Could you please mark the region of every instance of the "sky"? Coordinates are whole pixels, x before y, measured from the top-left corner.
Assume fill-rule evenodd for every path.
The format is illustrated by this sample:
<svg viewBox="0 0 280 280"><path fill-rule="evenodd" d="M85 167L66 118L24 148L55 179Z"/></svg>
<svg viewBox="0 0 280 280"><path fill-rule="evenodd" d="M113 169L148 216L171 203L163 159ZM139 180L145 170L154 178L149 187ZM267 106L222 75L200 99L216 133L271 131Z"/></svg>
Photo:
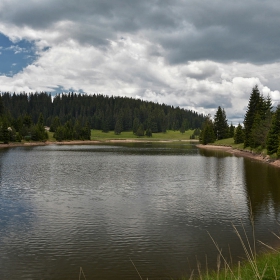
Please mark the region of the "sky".
<svg viewBox="0 0 280 280"><path fill-rule="evenodd" d="M225 110L229 123L237 124L243 121L252 89L256 84L264 96L270 95L275 106L280 102L280 2L276 0L239 0L231 1L211 0L143 0L139 1L123 0L0 0L0 92L42 92L55 93L72 91L82 93L124 96L176 106L214 116L219 105Z"/></svg>

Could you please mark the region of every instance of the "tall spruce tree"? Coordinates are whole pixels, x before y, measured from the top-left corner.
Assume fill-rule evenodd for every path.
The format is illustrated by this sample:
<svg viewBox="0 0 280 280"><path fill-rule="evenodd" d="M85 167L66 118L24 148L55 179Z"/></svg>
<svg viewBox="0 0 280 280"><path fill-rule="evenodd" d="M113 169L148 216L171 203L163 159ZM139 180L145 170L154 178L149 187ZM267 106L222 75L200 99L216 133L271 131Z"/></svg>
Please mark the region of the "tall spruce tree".
<svg viewBox="0 0 280 280"><path fill-rule="evenodd" d="M228 138L229 128L227 121L225 110L223 109L219 106L217 111L214 117L214 130L216 137L217 140Z"/></svg>
<svg viewBox="0 0 280 280"><path fill-rule="evenodd" d="M278 105L278 106L274 115L273 115L271 128L270 128L267 139L267 153L270 155L276 153L279 147L280 141L280 105Z"/></svg>
<svg viewBox="0 0 280 280"><path fill-rule="evenodd" d="M209 143L214 143L215 139L215 135L213 122L212 121L210 116L209 114L205 121L202 128L199 139L201 144L205 145Z"/></svg>
<svg viewBox="0 0 280 280"><path fill-rule="evenodd" d="M227 135L231 138L234 137L235 128L231 122L231 124L229 128L229 135Z"/></svg>
<svg viewBox="0 0 280 280"><path fill-rule="evenodd" d="M123 129L122 120L122 116L118 116L117 119L114 129L114 133L117 135L121 134L121 133Z"/></svg>
<svg viewBox="0 0 280 280"><path fill-rule="evenodd" d="M240 144L244 142L244 134L243 129L240 123L239 123L236 129L234 136L234 143L236 144Z"/></svg>
<svg viewBox="0 0 280 280"><path fill-rule="evenodd" d="M44 114L40 113L37 124L33 126L32 125L31 132L31 139L35 141L44 141L48 139L48 134L45 130L44 125L44 120L43 115Z"/></svg>
<svg viewBox="0 0 280 280"><path fill-rule="evenodd" d="M252 137L252 130L257 113L259 113L262 118L262 116L263 111L260 109L263 109L264 102L263 98L260 93L257 84L252 90L247 108L247 109L244 120L244 147L248 147L253 142Z"/></svg>
<svg viewBox="0 0 280 280"><path fill-rule="evenodd" d="M144 136L144 128L143 124L140 124L137 130L136 135L139 136Z"/></svg>
<svg viewBox="0 0 280 280"><path fill-rule="evenodd" d="M4 113L4 107L1 93L0 96L0 119Z"/></svg>
<svg viewBox="0 0 280 280"><path fill-rule="evenodd" d="M61 125L60 120L58 116L55 116L53 120L52 121L50 128L51 133L52 132L55 132L58 126L59 127Z"/></svg>
<svg viewBox="0 0 280 280"><path fill-rule="evenodd" d="M136 134L140 124L140 122L138 118L134 118L133 125L133 134Z"/></svg>
<svg viewBox="0 0 280 280"><path fill-rule="evenodd" d="M4 117L2 122L1 133L1 137L4 144L8 144L10 140L10 137L8 127L8 122L6 118Z"/></svg>
<svg viewBox="0 0 280 280"><path fill-rule="evenodd" d="M145 135L148 137L152 137L152 131L149 127L146 131Z"/></svg>

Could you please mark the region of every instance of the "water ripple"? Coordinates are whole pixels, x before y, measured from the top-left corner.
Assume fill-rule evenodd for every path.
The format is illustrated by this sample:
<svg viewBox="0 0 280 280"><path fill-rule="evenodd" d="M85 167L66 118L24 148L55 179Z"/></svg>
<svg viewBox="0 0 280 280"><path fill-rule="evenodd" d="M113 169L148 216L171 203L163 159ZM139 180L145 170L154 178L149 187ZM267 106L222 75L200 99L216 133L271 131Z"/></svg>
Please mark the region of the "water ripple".
<svg viewBox="0 0 280 280"><path fill-rule="evenodd" d="M234 157L201 155L195 147L188 144L174 146L149 144L150 145L104 146L52 146L29 148L18 148L0 152L0 279L77 279L79 268L83 267L88 279L130 279L138 277L130 259L134 262L143 277L151 279L165 279L176 278L188 270L188 258L193 267L197 266L195 256L204 259L205 255L213 256L213 248L206 231L219 238L219 244L227 247L229 242L233 245L232 253L240 254L230 222L238 223L241 216L247 230L249 226L247 198L251 191L247 181L243 159ZM270 203L269 211L257 218L257 231L265 236L264 228L271 224L277 212ZM280 181L278 173L271 171L269 178ZM262 167L254 166L255 170Z"/></svg>

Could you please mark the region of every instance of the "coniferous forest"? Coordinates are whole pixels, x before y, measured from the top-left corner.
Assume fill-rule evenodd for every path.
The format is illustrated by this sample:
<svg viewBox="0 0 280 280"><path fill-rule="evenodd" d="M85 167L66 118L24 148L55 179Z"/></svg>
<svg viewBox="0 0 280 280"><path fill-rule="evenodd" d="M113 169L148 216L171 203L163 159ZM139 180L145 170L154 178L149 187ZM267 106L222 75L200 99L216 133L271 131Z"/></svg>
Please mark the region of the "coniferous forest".
<svg viewBox="0 0 280 280"><path fill-rule="evenodd" d="M194 137L200 133L199 139L202 144L212 143L217 140L234 137L234 144L243 144L244 148L250 148L260 150L266 149L268 154L280 157L280 106L273 109L270 97L264 97L260 92L257 85L252 90L242 126L240 123L237 127L228 124L225 110L219 106L213 120L210 116L205 116L196 112L176 107L125 97L106 96L97 94L92 95L71 93L58 94L54 96L44 92L38 93L22 93L18 94L6 92L0 95L0 141L6 143L23 140L44 141L48 139L48 134L45 129L46 125L54 134L57 141L67 140L90 140L91 129L103 130L103 132L114 131L117 136L123 131L130 131L138 136L150 136L154 133L170 130L183 132L189 129L195 129Z"/></svg>
<svg viewBox="0 0 280 280"><path fill-rule="evenodd" d="M267 155L273 155L279 158L280 156L280 105L273 109L271 98L269 96L265 97L260 93L257 84L252 90L249 100L246 112L244 117L243 126L239 123L237 127L229 126L224 109L219 106L213 121L208 115L203 125L200 137L200 142L203 144L213 143L217 140L234 137L234 144L243 144L243 148L249 148L260 152L266 149Z"/></svg>
<svg viewBox="0 0 280 280"><path fill-rule="evenodd" d="M144 135L144 131L149 137L152 133L163 132L167 130L177 130L184 131L188 129L197 129L201 127L205 119L204 115L188 110L163 104L161 104L125 97L112 97L96 94L91 95L71 93L65 94L58 94L54 97L47 93L22 93L18 94L6 92L1 94L0 99L0 114L1 122L0 141L7 143L10 141L21 141L21 139L30 139L34 141L43 141L47 139L48 135L44 130L44 126L50 127L50 131L54 132L54 137L58 140L83 140L90 139L90 130L95 128L104 132L115 131L115 134L119 134L123 131L130 131L139 136Z"/></svg>

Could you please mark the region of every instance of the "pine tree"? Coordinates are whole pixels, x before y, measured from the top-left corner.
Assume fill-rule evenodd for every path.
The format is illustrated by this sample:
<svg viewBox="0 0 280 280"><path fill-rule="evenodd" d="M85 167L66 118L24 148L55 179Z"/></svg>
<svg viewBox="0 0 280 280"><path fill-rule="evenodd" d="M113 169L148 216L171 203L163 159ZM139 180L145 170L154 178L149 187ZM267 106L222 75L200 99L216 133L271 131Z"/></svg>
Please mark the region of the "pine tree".
<svg viewBox="0 0 280 280"><path fill-rule="evenodd" d="M146 136L148 137L152 137L152 131L149 127L146 131Z"/></svg>
<svg viewBox="0 0 280 280"><path fill-rule="evenodd" d="M28 128L30 128L32 124L32 121L31 116L26 114L24 117L23 121L23 125L27 127Z"/></svg>
<svg viewBox="0 0 280 280"><path fill-rule="evenodd" d="M261 96L260 94L259 104L258 105L258 109L255 113L254 121L251 129L251 133L249 141L249 146L253 148L261 147L263 149L265 148L267 139L267 136L271 126L272 120L272 106L270 96L269 96L265 99L262 94Z"/></svg>
<svg viewBox="0 0 280 280"><path fill-rule="evenodd" d="M123 128L122 125L122 119L120 115L117 119L114 130L114 133L117 135L121 134Z"/></svg>
<svg viewBox="0 0 280 280"><path fill-rule="evenodd" d="M185 132L185 127L182 125L180 129L180 133L184 134Z"/></svg>
<svg viewBox="0 0 280 280"><path fill-rule="evenodd" d="M192 132L194 133L190 136L190 139L196 139L198 136L199 138L199 136L201 132L201 130L200 129L196 129Z"/></svg>
<svg viewBox="0 0 280 280"><path fill-rule="evenodd" d="M267 114L263 117L265 118L263 120L258 112L255 117L251 132L251 134L250 147L255 148L259 147L259 146L263 149L265 148L267 139L267 136L271 126L271 114Z"/></svg>
<svg viewBox="0 0 280 280"><path fill-rule="evenodd" d="M83 140L83 128L80 121L77 119L75 122L73 129L73 139L76 140Z"/></svg>
<svg viewBox="0 0 280 280"><path fill-rule="evenodd" d="M45 130L44 125L44 121L42 113L40 113L37 124L32 126L31 129L31 139L34 141L44 141L48 139L48 134Z"/></svg>
<svg viewBox="0 0 280 280"><path fill-rule="evenodd" d="M236 129L234 137L234 143L236 144L240 144L244 142L244 132L242 127L240 123L239 123Z"/></svg>
<svg viewBox="0 0 280 280"><path fill-rule="evenodd" d="M272 119L272 124L268 134L267 143L267 153L270 155L276 153L279 147L280 143L280 106L279 104L274 115Z"/></svg>
<svg viewBox="0 0 280 280"><path fill-rule="evenodd" d="M230 138L234 137L235 128L231 122L231 124L229 128L229 136Z"/></svg>
<svg viewBox="0 0 280 280"><path fill-rule="evenodd" d="M228 137L228 133L229 129L227 122L226 114L224 109L221 109L220 105L214 117L214 131L217 137L217 140L222 139L224 139Z"/></svg>
<svg viewBox="0 0 280 280"><path fill-rule="evenodd" d="M1 93L0 96L0 117L2 117L4 113L4 107Z"/></svg>
<svg viewBox="0 0 280 280"><path fill-rule="evenodd" d="M188 121L185 119L184 119L180 128L180 131L182 134L186 132L185 131L188 129L189 125L188 127Z"/></svg>
<svg viewBox="0 0 280 280"><path fill-rule="evenodd" d="M65 130L64 126L58 126L53 136L57 141L62 141L66 139L65 134Z"/></svg>
<svg viewBox="0 0 280 280"><path fill-rule="evenodd" d="M139 127L140 123L139 119L138 118L134 118L133 125L133 134L137 134L136 133Z"/></svg>
<svg viewBox="0 0 280 280"><path fill-rule="evenodd" d="M272 101L270 95L268 95L265 101L265 109L266 113L271 113L273 108L272 103Z"/></svg>
<svg viewBox="0 0 280 280"><path fill-rule="evenodd" d="M44 120L43 115L41 112L38 119L37 125L43 127L44 125Z"/></svg>
<svg viewBox="0 0 280 280"><path fill-rule="evenodd" d="M67 121L64 126L64 140L73 140L73 126L71 122L69 121Z"/></svg>
<svg viewBox="0 0 280 280"><path fill-rule="evenodd" d="M158 122L152 121L150 125L149 124L148 128L151 129L152 133L157 133L158 132L158 128L157 123Z"/></svg>
<svg viewBox="0 0 280 280"><path fill-rule="evenodd" d="M102 128L102 132L106 133L109 132L110 128L109 122L110 122L108 117L106 117L103 121Z"/></svg>
<svg viewBox="0 0 280 280"><path fill-rule="evenodd" d="M2 136L2 140L4 144L8 144L10 139L8 127L8 123L5 117L2 122L1 132Z"/></svg>
<svg viewBox="0 0 280 280"><path fill-rule="evenodd" d="M83 138L86 140L91 140L91 132L90 125L89 121L87 121L85 127L83 129Z"/></svg>
<svg viewBox="0 0 280 280"><path fill-rule="evenodd" d="M265 101L263 97L260 93L258 89L258 88L257 84L252 90L244 120L244 147L247 147L251 145L254 141L252 138L252 130L255 120L256 115L259 114L260 118L263 119L265 118L266 105Z"/></svg>
<svg viewBox="0 0 280 280"><path fill-rule="evenodd" d="M60 120L58 116L56 116L53 120L51 124L50 129L51 132L55 132L58 126L59 127L61 125Z"/></svg>
<svg viewBox="0 0 280 280"><path fill-rule="evenodd" d="M140 124L137 130L136 135L139 136L144 136L144 128L143 124Z"/></svg>
<svg viewBox="0 0 280 280"><path fill-rule="evenodd" d="M209 114L203 125L200 135L199 139L201 144L205 145L209 143L214 143L215 139L215 135L213 122L212 121L210 117L210 115Z"/></svg>

